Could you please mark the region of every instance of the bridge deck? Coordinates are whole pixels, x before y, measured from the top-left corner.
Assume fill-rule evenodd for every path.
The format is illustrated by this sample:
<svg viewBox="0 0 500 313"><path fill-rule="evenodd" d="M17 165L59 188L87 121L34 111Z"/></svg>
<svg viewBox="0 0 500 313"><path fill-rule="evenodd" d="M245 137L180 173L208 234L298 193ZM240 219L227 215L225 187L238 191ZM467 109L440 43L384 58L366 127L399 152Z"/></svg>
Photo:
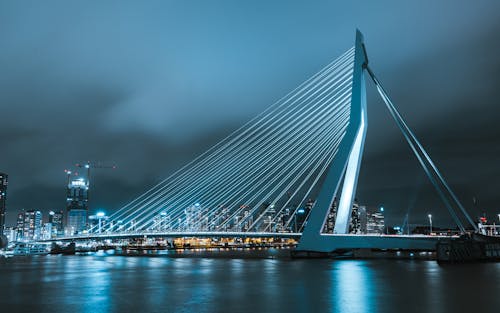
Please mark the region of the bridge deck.
<svg viewBox="0 0 500 313"><path fill-rule="evenodd" d="M102 233L88 234L76 236L61 237L52 239L44 240L47 241L77 241L94 240L117 239L148 238L155 238L162 237L167 238L190 237L196 237L205 238L209 237L220 238L230 237L253 238L295 238L299 239L302 234L300 233L284 233L262 232L212 232L208 231L206 232L138 232L116 233Z"/></svg>
<svg viewBox="0 0 500 313"><path fill-rule="evenodd" d="M360 235L344 234L322 234L322 236L327 236L330 243L337 249L357 249L361 248L376 249L435 250L436 243L440 240L450 239L452 237L446 236L406 235L384 235L364 234ZM300 239L302 233L284 233L262 232L130 232L126 233L101 233L56 238L47 240L44 242L63 241L97 241L111 239L158 238L173 238L188 237L211 238L225 238L229 237L252 238L289 238Z"/></svg>

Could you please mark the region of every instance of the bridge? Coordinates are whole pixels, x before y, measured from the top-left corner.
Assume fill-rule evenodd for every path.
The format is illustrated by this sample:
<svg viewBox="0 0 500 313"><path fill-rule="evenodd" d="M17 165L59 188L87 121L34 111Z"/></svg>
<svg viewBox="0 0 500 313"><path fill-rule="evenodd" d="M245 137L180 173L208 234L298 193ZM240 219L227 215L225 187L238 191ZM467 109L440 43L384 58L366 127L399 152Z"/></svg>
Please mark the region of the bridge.
<svg viewBox="0 0 500 313"><path fill-rule="evenodd" d="M461 232L478 229L421 144L406 123L370 67L362 34L357 30L354 46L226 138L158 184L91 228L88 233L53 239L72 241L151 237L260 237L295 238L299 240L297 250L307 252L329 252L340 249L372 248L385 249L420 249L433 250L440 236L391 236L376 234L363 234L353 229L353 205L368 123L365 79L369 78L373 81L388 110Z"/></svg>

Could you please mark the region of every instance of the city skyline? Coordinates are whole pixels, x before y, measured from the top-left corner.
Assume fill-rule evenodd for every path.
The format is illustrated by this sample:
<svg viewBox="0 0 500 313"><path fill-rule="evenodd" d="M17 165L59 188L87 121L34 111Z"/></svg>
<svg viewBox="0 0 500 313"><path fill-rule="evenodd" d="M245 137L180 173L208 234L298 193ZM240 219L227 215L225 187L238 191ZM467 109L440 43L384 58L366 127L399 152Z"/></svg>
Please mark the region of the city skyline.
<svg viewBox="0 0 500 313"><path fill-rule="evenodd" d="M60 4L56 9L34 6L28 9L14 4L2 4L4 15L0 32L7 48L0 51L0 65L5 69L4 84L0 84L0 101L5 122L0 127L0 137L5 151L0 156L0 171L9 174L7 209L8 224L12 224L19 209L61 209L65 207L64 170L87 160L117 163L117 171L97 171L89 199L91 213L101 209L112 212L189 161L261 111L352 44L353 31L357 26L365 33L370 61L405 116L474 218L486 208L489 215L497 212L498 170L495 166L500 129L496 126L497 78L499 43L495 35L500 25L491 6L443 3L431 9L392 4L393 9L387 11L366 5L355 20L328 6L310 10L305 23L297 23L305 4L267 4L265 14L242 5L225 5L224 13L208 7L199 11L164 3L138 8L126 3L115 15L106 4L92 8ZM447 218L447 213L375 95L373 85L368 84L369 127L357 194L361 203L373 206L383 205L393 213L390 223L395 225L413 205L412 217L425 221L429 209L440 221ZM357 6L345 5L345 11L360 10ZM74 22L69 23L61 16L70 16ZM393 28L395 18L401 27ZM474 209L473 196L479 202Z"/></svg>

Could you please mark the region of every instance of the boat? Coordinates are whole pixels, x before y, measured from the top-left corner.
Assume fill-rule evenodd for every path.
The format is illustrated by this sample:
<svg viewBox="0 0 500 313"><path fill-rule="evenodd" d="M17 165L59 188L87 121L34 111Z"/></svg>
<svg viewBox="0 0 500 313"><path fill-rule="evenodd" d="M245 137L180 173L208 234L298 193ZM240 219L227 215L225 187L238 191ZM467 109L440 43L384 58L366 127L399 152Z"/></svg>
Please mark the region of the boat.
<svg viewBox="0 0 500 313"><path fill-rule="evenodd" d="M50 250L50 254L57 254L70 255L74 255L76 252L76 246L75 242L71 242L66 246L61 246L55 243L53 243Z"/></svg>

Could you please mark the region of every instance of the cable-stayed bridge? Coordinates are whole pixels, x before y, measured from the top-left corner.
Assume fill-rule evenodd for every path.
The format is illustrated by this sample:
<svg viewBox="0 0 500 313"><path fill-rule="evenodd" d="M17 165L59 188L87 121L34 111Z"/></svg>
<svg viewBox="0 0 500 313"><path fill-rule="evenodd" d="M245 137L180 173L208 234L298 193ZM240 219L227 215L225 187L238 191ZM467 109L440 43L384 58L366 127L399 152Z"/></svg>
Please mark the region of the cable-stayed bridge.
<svg viewBox="0 0 500 313"><path fill-rule="evenodd" d="M427 249L435 246L438 236L389 236L350 234L351 211L353 206L368 120L365 87L365 76L371 78L394 120L461 231L477 227L392 102L369 66L362 34L357 30L355 45L260 114L191 162L111 215L105 224L92 227L88 234L69 236L65 240L81 240L105 238L123 238L147 236L210 236L301 237L297 250L325 252L347 248L402 248ZM327 220L334 212L334 226L327 227Z"/></svg>

